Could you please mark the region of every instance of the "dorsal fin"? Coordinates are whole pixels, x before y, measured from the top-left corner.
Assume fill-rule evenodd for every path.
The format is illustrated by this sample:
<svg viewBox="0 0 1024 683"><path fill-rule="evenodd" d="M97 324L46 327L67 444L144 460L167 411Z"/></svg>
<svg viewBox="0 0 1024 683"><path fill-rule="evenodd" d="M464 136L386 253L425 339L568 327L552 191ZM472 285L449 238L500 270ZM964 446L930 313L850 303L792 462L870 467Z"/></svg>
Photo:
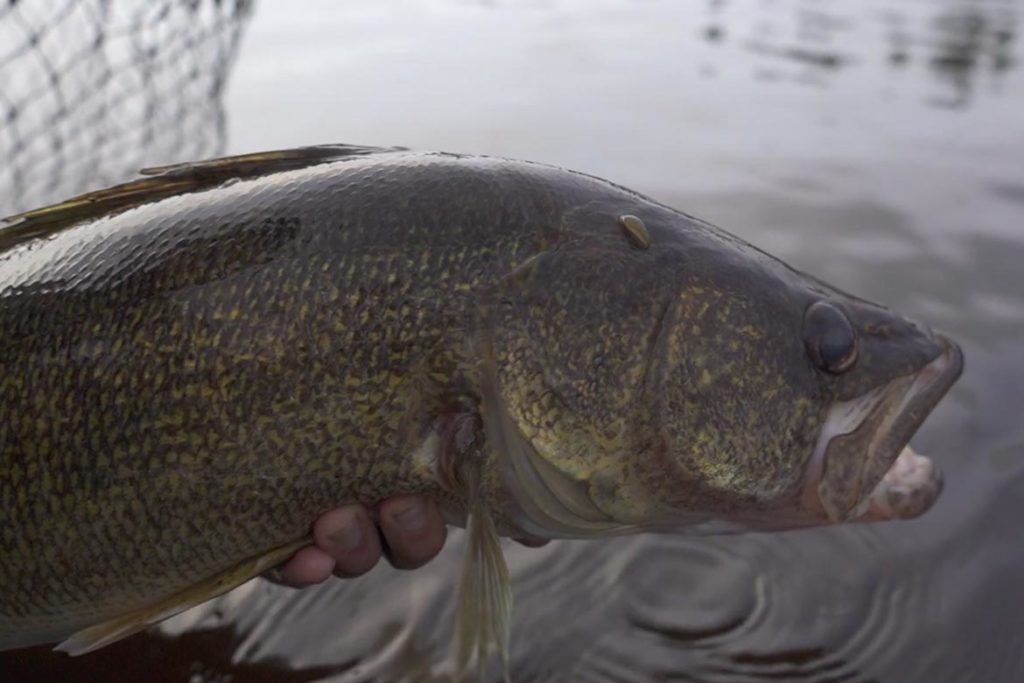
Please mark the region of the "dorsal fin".
<svg viewBox="0 0 1024 683"><path fill-rule="evenodd" d="M386 148L337 144L255 153L144 169L140 172L144 177L121 184L77 196L55 205L29 211L0 220L0 252L34 238L49 235L81 222L115 214L174 195L204 190L234 179L248 179L283 171L299 169L352 157L404 150L400 147Z"/></svg>

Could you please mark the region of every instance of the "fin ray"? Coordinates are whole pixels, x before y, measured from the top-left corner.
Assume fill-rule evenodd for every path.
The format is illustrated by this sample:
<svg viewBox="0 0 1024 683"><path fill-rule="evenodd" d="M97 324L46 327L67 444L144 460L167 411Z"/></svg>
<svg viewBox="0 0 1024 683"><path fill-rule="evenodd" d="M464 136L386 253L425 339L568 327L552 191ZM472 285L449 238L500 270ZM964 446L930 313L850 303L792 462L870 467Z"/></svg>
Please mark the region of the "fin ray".
<svg viewBox="0 0 1024 683"><path fill-rule="evenodd" d="M467 524L467 538L460 579L457 612L456 637L456 658L457 678L462 679L474 655L476 657L480 680L484 680L490 647L495 646L498 650L505 682L509 683L509 641L513 596L508 568L504 558L498 534L491 515L476 493L475 478L471 477L466 481L470 491L470 506Z"/></svg>
<svg viewBox="0 0 1024 683"><path fill-rule="evenodd" d="M400 147L387 148L337 144L237 155L194 162L146 168L141 171L142 177L117 185L76 196L60 203L0 219L0 252L32 239L53 234L78 223L123 212L136 207L175 195L196 192L211 188L233 179L248 179L283 171L294 170L353 157L404 150Z"/></svg>
<svg viewBox="0 0 1024 683"><path fill-rule="evenodd" d="M309 544L311 540L306 538L277 548L259 556L247 559L218 574L146 607L113 618L78 631L59 644L54 649L75 656L93 651L143 630L147 627L220 595L238 586L284 560L300 548Z"/></svg>

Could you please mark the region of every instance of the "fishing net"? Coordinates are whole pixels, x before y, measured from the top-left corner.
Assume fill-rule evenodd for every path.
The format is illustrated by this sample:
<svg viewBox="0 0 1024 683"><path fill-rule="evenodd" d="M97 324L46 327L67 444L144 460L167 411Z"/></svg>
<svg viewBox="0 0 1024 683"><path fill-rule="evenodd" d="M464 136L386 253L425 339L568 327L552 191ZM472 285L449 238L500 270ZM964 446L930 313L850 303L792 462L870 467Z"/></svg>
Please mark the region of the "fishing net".
<svg viewBox="0 0 1024 683"><path fill-rule="evenodd" d="M0 216L39 206L132 177L140 167L206 157L222 152L225 141L225 120L221 97L246 18L251 12L251 0L0 0Z"/></svg>

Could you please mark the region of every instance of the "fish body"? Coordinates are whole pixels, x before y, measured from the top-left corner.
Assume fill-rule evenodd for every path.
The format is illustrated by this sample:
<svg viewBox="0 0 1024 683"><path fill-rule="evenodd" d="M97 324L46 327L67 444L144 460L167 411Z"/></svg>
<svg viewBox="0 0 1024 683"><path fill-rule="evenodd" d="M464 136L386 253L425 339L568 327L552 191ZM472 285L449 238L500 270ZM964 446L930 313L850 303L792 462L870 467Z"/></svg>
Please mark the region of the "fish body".
<svg viewBox="0 0 1024 683"><path fill-rule="evenodd" d="M918 467L910 503L875 491L917 426L959 374L962 357L953 343L880 307L830 288L704 222L599 178L528 162L404 150L330 146L238 157L160 169L144 179L9 219L0 237L0 649L58 640L87 629L71 650L85 650L237 585L307 542L311 520L336 505L420 492L440 500L450 522L469 525L488 561L464 569L464 613L477 623L494 622L477 637L501 642L508 605L495 533L579 538L640 531L677 531L722 521L750 528L788 528L853 520L869 506L887 518L919 514L938 495L937 475ZM100 635L88 628L116 622L121 625ZM487 644L467 636L466 652Z"/></svg>

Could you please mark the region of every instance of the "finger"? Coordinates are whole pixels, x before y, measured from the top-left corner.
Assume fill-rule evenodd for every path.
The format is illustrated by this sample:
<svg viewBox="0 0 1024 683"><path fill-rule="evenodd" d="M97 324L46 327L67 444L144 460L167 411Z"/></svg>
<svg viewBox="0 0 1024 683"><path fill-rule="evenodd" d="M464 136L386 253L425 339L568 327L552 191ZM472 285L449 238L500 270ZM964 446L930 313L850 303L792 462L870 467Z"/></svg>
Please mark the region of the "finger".
<svg viewBox="0 0 1024 683"><path fill-rule="evenodd" d="M439 553L445 542L447 529L440 512L434 502L422 496L410 495L393 497L381 503L379 511L380 526L390 550L389 560L397 569L414 569L423 565Z"/></svg>
<svg viewBox="0 0 1024 683"><path fill-rule="evenodd" d="M322 515L314 524L313 533L316 546L335 561L334 574L344 578L354 577L365 573L374 567L379 560L382 553L382 546L375 526L364 508L357 505L350 505L334 509Z"/></svg>
<svg viewBox="0 0 1024 683"><path fill-rule="evenodd" d="M330 577L335 567L335 560L324 552L314 546L308 546L301 549L273 573L267 575L270 580L289 586L298 588L320 583Z"/></svg>

